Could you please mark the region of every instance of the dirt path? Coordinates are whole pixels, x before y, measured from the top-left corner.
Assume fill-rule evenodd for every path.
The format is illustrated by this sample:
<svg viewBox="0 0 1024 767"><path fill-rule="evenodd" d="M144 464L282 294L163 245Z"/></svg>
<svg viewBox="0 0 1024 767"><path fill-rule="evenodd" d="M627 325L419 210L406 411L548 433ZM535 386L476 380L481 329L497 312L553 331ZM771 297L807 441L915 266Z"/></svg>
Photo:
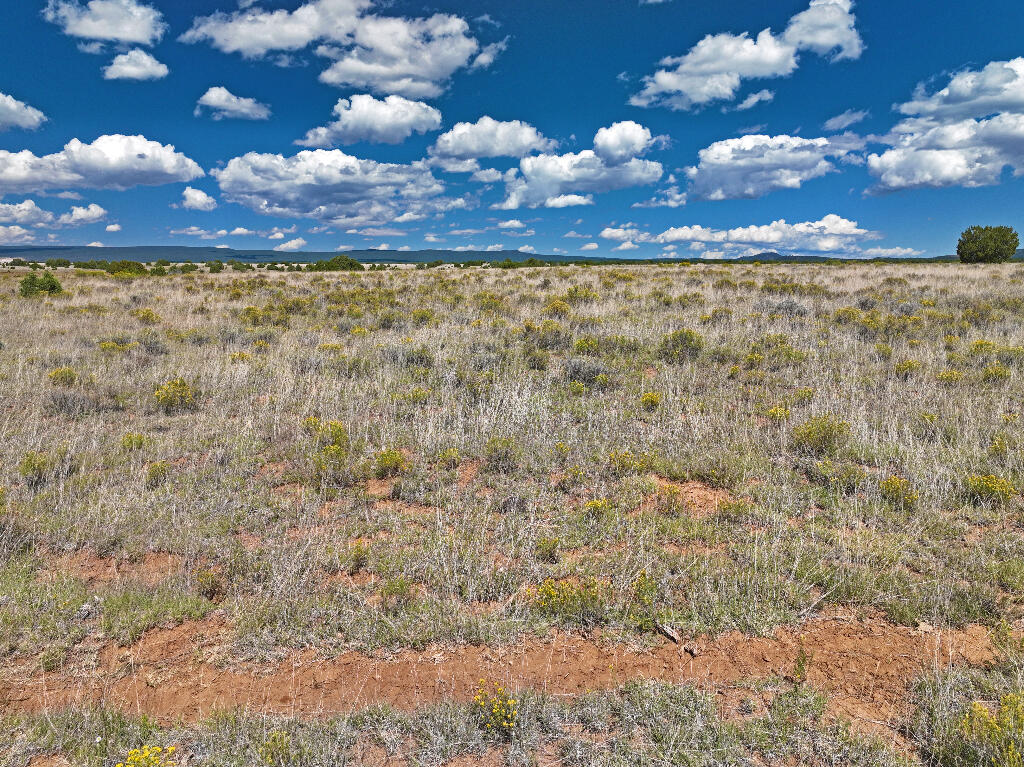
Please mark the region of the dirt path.
<svg viewBox="0 0 1024 767"><path fill-rule="evenodd" d="M646 679L694 683L728 697L730 687L745 680L792 675L801 646L810 659L807 680L830 694L831 710L853 721L881 725L907 713L907 685L922 672L958 664L981 665L992 659L993 649L985 627L943 632L896 627L878 618L863 620L840 614L811 620L797 629L780 629L773 638L750 638L734 633L681 646L668 643L645 653L576 636L560 635L544 640L530 639L503 649L470 646L429 649L423 653L404 652L393 658L377 659L351 652L320 661L311 653L296 654L287 661L267 666L224 669L216 662L230 633L228 626L208 622L150 631L132 648L102 648L92 668L43 673L26 666L0 669L0 709L3 713L52 711L73 705L98 704L164 721L193 721L216 709L239 707L255 712L314 717L342 713L384 701L405 710L444 699L469 700L481 679L502 681L514 688L532 688L563 696L616 687L631 680Z"/></svg>

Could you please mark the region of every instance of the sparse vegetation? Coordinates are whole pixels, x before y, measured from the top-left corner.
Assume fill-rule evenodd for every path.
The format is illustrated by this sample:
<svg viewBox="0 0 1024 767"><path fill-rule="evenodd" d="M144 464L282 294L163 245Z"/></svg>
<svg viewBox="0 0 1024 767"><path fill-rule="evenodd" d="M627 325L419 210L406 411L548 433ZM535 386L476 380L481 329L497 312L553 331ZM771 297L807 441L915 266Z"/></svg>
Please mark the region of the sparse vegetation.
<svg viewBox="0 0 1024 767"><path fill-rule="evenodd" d="M471 647L509 660L525 641L557 656L565 643L665 661L672 673L735 631L753 637L800 636L806 621L840 613L851 633L866 620L920 638L923 670L935 663L927 638L982 623L983 631L1023 620L1021 397L1024 339L1020 265L703 265L347 270L199 270L128 280L124 269L66 270L59 299L20 300L26 267L1 272L0 403L0 674L24 674L29 692L44 669L77 690L79 669L90 668L99 690L119 673L143 692L172 680L175 666L136 673L117 659L171 636L186 662L226 674L357 652L443 663ZM497 751L508 764L526 764L541 751L567 764L905 764L893 748L844 729L818 656L795 640L751 679L737 680L735 708L725 717L710 696L684 685L636 683L626 667L601 672L556 700L516 683L517 664L483 668L447 698L312 720L251 717L245 711L167 728L114 714L115 698L80 698L100 707L39 716L11 709L0 757L20 766L43 754L63 754L74 764L111 765L148 743L178 743L181 764L357 764L366 742L425 766ZM1020 745L1011 725L1022 688L1003 666L940 677L895 726L938 766L1000 764ZM503 701L489 731L472 694L484 674L489 712L498 680Z"/></svg>

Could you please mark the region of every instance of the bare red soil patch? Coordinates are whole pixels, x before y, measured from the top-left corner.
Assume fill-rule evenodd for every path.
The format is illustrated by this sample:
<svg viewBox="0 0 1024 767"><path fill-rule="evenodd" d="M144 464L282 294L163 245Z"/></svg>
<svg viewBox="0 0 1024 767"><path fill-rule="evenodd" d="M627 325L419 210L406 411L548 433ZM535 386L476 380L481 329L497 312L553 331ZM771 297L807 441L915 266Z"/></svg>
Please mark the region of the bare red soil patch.
<svg viewBox="0 0 1024 767"><path fill-rule="evenodd" d="M70 555L49 557L48 566L42 573L41 577L52 578L59 574L75 576L90 585L103 585L126 580L139 581L149 586L153 586L168 578L181 572L184 560L179 555L162 552L149 552L139 560L121 560L113 558L101 557L86 551L79 551Z"/></svg>
<svg viewBox="0 0 1024 767"><path fill-rule="evenodd" d="M726 491L698 481L678 482L653 474L651 478L658 488L655 493L644 499L635 513L645 513L673 506L682 508L688 516L697 519L713 516L722 506L735 501L734 497Z"/></svg>
<svg viewBox="0 0 1024 767"><path fill-rule="evenodd" d="M373 506L374 510L398 513L409 516L433 516L439 513L439 508L413 502L399 501L376 501Z"/></svg>
<svg viewBox="0 0 1024 767"><path fill-rule="evenodd" d="M56 755L45 755L33 757L28 763L28 767L69 767L70 763L66 758L58 754Z"/></svg>
<svg viewBox="0 0 1024 767"><path fill-rule="evenodd" d="M464 489L474 481L482 466L482 462L478 460L468 461L461 463L457 470L457 482L459 489Z"/></svg>
<svg viewBox="0 0 1024 767"><path fill-rule="evenodd" d="M326 716L384 702L406 710L445 699L470 700L481 677L502 682L511 688L533 688L564 696L617 687L630 680L646 679L695 684L714 691L753 679L792 675L801 649L811 658L807 680L829 694L833 712L857 722L893 722L907 711L907 686L921 673L957 665L983 665L994 658L988 631L979 625L956 631L922 631L892 625L880 618L857 619L847 614L835 614L779 631L770 638L750 638L734 632L714 639L702 638L680 645L666 643L650 651L636 651L622 645L605 645L591 638L558 633L547 639L528 639L503 649L477 646L432 647L422 652L404 651L390 658L376 658L352 651L326 660L312 652L294 653L287 661L261 666L225 668L222 663L231 628L215 620L150 631L135 645L124 650L107 646L91 668L45 673L33 665L9 666L0 673L0 711L7 713L60 709L72 705L101 704L133 713L145 713L164 721L195 719L217 709L241 707L251 711L301 716Z"/></svg>
<svg viewBox="0 0 1024 767"><path fill-rule="evenodd" d="M370 496L376 498L388 498L391 494L396 482L395 478L388 478L386 479L370 479L366 480L365 487L366 493Z"/></svg>

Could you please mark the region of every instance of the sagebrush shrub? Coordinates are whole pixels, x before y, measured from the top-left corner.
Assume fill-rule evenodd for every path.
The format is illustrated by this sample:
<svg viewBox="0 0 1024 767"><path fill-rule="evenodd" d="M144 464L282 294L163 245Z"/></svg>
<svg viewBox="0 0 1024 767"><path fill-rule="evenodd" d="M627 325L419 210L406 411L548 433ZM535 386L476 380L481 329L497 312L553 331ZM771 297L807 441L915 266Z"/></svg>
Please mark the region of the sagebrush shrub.
<svg viewBox="0 0 1024 767"><path fill-rule="evenodd" d="M68 388L73 386L79 381L79 375L74 368L65 366L50 371L47 375L48 379L55 385Z"/></svg>
<svg viewBox="0 0 1024 767"><path fill-rule="evenodd" d="M409 468L409 462L405 455L399 449L386 449L381 451L374 457L373 464L373 472L375 477L379 479L391 478L406 472Z"/></svg>
<svg viewBox="0 0 1024 767"><path fill-rule="evenodd" d="M704 347L704 339L698 332L688 329L682 329L673 332L664 337L659 346L659 354L670 363L680 363L697 356Z"/></svg>
<svg viewBox="0 0 1024 767"><path fill-rule="evenodd" d="M973 474L966 477L965 484L969 498L975 502L988 503L1003 503L1016 496L1018 492L1012 481L1006 478L994 475L981 475Z"/></svg>
<svg viewBox="0 0 1024 767"><path fill-rule="evenodd" d="M510 438L493 437L487 443L484 450L484 463L488 470L500 473L508 473L514 471L518 468L521 458L520 450L515 440Z"/></svg>
<svg viewBox="0 0 1024 767"><path fill-rule="evenodd" d="M834 454L849 439L851 428L848 422L829 415L810 418L792 429L792 443L798 451L814 454Z"/></svg>
<svg viewBox="0 0 1024 767"><path fill-rule="evenodd" d="M154 397L161 408L168 413L185 410L191 410L197 407L199 394L198 390L181 377L176 377L157 387L154 391Z"/></svg>

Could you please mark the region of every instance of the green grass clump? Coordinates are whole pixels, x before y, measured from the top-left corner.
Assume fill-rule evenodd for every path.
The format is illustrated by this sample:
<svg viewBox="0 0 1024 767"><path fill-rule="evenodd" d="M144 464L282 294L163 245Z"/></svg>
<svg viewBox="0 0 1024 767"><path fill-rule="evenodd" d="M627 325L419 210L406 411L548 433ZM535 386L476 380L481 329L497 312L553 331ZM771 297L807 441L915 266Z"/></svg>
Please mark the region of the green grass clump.
<svg viewBox="0 0 1024 767"><path fill-rule="evenodd" d="M527 598L534 610L546 617L561 624L586 628L602 625L609 618L609 609L605 587L595 579L588 578L578 582L548 578L538 586L527 591Z"/></svg>
<svg viewBox="0 0 1024 767"><path fill-rule="evenodd" d="M213 607L210 601L200 596L188 593L171 582L152 590L139 585L126 585L123 589L107 595L103 600L100 627L104 634L124 645L137 641L146 630L168 622L179 623L186 620L199 620L206 616Z"/></svg>
<svg viewBox="0 0 1024 767"><path fill-rule="evenodd" d="M798 451L817 455L833 455L848 441L851 431L850 423L830 415L824 415L810 418L792 429L792 444Z"/></svg>
<svg viewBox="0 0 1024 767"><path fill-rule="evenodd" d="M704 339L698 332L688 329L682 329L672 332L663 338L658 349L660 356L670 363L678 364L696 357L704 347Z"/></svg>
<svg viewBox="0 0 1024 767"><path fill-rule="evenodd" d="M521 459L521 450L513 437L493 437L487 443L484 450L484 465L490 471L501 473L511 473L519 467Z"/></svg>
<svg viewBox="0 0 1024 767"><path fill-rule="evenodd" d="M373 473L376 478L381 479L395 477L406 472L411 467L407 458L399 449L385 449L376 454L373 460Z"/></svg>

